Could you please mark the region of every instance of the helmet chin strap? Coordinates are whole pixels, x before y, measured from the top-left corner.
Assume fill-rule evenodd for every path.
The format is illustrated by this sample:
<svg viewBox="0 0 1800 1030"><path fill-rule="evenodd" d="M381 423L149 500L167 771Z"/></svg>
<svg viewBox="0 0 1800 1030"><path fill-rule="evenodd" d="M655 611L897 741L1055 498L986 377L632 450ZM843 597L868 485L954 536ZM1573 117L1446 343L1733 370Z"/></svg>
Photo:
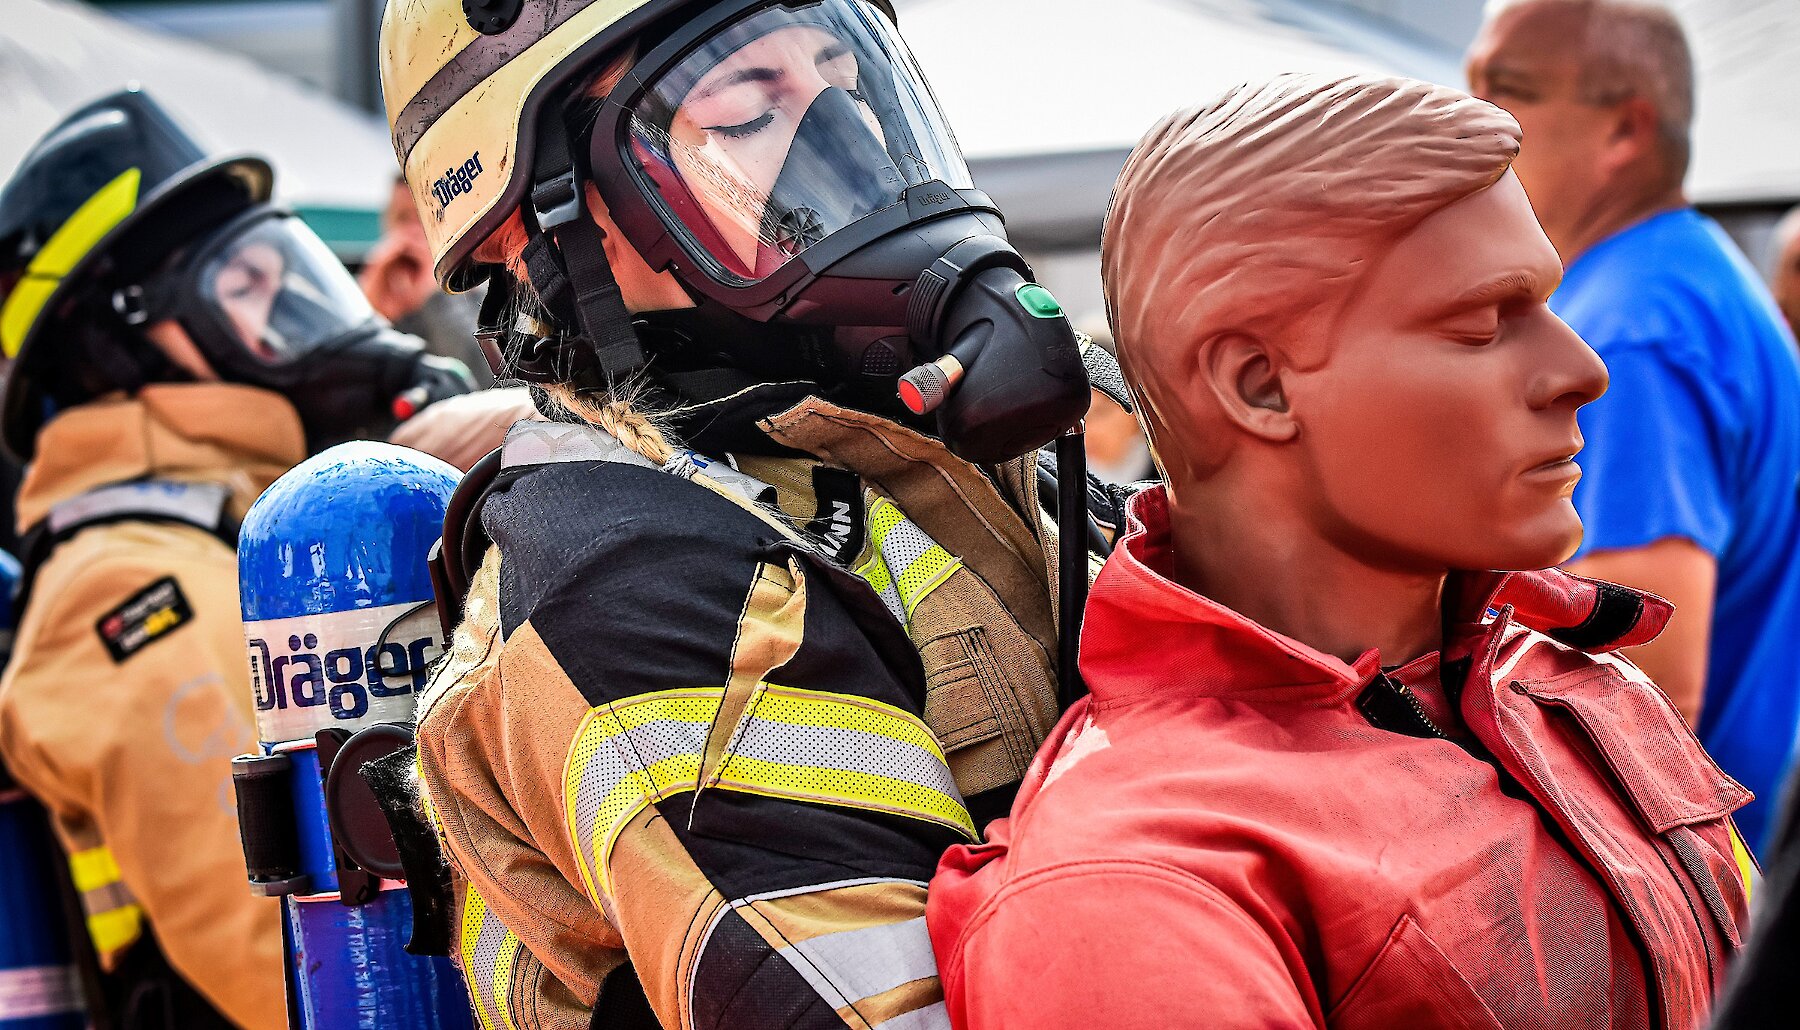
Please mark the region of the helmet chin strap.
<svg viewBox="0 0 1800 1030"><path fill-rule="evenodd" d="M566 131L559 118L548 117L540 128L535 165L537 177L522 219L529 240L522 254L525 272L546 311L564 332L579 330L578 337L527 342L515 366L521 380L546 382L573 381L596 387L625 382L649 363L603 248L606 235L588 214L583 181L575 172Z"/></svg>

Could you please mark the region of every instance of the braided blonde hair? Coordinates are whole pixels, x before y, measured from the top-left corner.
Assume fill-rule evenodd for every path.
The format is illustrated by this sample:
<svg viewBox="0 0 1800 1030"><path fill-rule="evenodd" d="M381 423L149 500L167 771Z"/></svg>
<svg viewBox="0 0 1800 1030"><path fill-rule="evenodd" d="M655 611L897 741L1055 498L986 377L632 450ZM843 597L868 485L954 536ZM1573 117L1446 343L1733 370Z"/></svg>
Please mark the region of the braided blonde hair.
<svg viewBox="0 0 1800 1030"><path fill-rule="evenodd" d="M639 403L639 391L626 387L603 393L577 389L571 384L563 383L544 387L541 397L562 411L545 411L545 415L555 421L563 421L557 415L563 413L598 427L635 453L660 466L670 461L678 448L659 416L645 410Z"/></svg>

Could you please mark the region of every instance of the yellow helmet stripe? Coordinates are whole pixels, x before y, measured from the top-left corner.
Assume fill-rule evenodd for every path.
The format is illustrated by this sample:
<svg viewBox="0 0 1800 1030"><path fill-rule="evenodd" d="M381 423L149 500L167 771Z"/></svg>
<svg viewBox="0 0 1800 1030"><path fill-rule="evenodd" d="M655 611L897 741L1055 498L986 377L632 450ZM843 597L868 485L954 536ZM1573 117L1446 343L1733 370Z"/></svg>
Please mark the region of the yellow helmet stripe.
<svg viewBox="0 0 1800 1030"><path fill-rule="evenodd" d="M136 208L141 177L140 169L131 168L117 177L84 202L52 236L33 259L19 282L0 310L0 349L9 360L17 358L24 339L64 277L87 255L100 240Z"/></svg>

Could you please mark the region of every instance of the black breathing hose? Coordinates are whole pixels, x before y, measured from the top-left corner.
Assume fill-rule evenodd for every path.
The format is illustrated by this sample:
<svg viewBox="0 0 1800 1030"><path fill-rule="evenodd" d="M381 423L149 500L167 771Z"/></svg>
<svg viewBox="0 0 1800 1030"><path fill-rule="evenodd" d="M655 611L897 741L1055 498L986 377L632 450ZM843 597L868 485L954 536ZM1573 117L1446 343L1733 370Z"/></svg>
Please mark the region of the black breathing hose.
<svg viewBox="0 0 1800 1030"><path fill-rule="evenodd" d="M1081 626L1089 589L1087 548L1088 526L1084 424L1079 423L1057 438L1055 446L1058 490L1057 516L1058 532L1058 630L1059 708L1065 711L1087 693L1078 665Z"/></svg>

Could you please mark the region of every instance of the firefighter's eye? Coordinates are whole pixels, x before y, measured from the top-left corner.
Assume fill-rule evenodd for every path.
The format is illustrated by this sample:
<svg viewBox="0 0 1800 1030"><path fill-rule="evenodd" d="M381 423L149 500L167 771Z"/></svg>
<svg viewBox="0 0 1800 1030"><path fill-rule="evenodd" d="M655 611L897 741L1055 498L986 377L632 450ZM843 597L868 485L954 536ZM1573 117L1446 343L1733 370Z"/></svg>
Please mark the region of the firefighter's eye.
<svg viewBox="0 0 1800 1030"><path fill-rule="evenodd" d="M714 126L705 127L707 132L716 132L729 138L738 139L749 137L766 129L774 121L774 112L770 111L752 120L732 125Z"/></svg>

